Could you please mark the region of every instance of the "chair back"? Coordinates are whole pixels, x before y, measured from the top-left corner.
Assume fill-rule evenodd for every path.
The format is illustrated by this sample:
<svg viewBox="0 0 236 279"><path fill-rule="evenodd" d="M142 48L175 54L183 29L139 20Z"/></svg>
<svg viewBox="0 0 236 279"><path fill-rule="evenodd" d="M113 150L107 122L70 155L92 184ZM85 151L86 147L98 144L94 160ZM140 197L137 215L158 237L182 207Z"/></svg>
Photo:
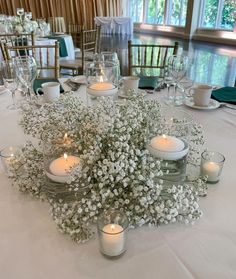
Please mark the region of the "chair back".
<svg viewBox="0 0 236 279"><path fill-rule="evenodd" d="M57 42L56 41L54 45L43 45L21 46L12 46L5 43L4 47L7 55L7 59L10 60L15 57L20 56L33 56L37 62L38 74L37 78L40 79L44 79L59 78L60 74L59 57L59 43Z"/></svg>
<svg viewBox="0 0 236 279"><path fill-rule="evenodd" d="M48 22L50 25L52 33L53 32L60 32L64 33L66 32L66 28L64 18L62 17L50 17L49 19L48 17Z"/></svg>
<svg viewBox="0 0 236 279"><path fill-rule="evenodd" d="M138 44L134 44L130 41L128 41L128 75L140 75L149 76L164 77L164 70L167 65L168 58L172 55L177 54L178 46L178 41L173 45L164 45Z"/></svg>
<svg viewBox="0 0 236 279"><path fill-rule="evenodd" d="M81 50L82 36L82 30L85 28L83 27L85 26L76 24L70 23L68 24L68 28L67 32L71 35L73 40L74 46L80 48Z"/></svg>
<svg viewBox="0 0 236 279"><path fill-rule="evenodd" d="M82 33L82 43L81 47L82 53L82 58L83 70L84 68L84 64L86 60L86 58L90 58L92 54L99 53L100 51L100 27L98 26L97 25L96 29L88 30L83 30Z"/></svg>
<svg viewBox="0 0 236 279"><path fill-rule="evenodd" d="M4 44L8 44L10 46L19 46L34 45L35 43L35 37L33 32L29 33L11 33L1 34L0 37L0 44L2 56L4 60L7 60L7 54L5 51Z"/></svg>

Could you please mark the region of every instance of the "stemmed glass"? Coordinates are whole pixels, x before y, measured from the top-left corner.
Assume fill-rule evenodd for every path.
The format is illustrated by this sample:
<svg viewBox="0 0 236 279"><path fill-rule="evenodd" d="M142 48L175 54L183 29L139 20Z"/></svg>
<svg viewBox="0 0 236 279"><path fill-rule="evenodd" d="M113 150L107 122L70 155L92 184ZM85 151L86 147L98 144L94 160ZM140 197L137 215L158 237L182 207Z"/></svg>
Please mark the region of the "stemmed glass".
<svg viewBox="0 0 236 279"><path fill-rule="evenodd" d="M14 64L16 68L16 74L19 80L27 89L27 95L26 93L27 98L31 99L31 95L32 87L34 81L37 75L37 65L35 59L31 56L21 56L14 58Z"/></svg>
<svg viewBox="0 0 236 279"><path fill-rule="evenodd" d="M185 76L188 66L188 57L184 55L174 55L168 58L168 70L170 77L174 78L173 79L174 91L174 95L173 104L176 105L181 105L183 100L182 99L184 98L177 97L177 90L180 80Z"/></svg>
<svg viewBox="0 0 236 279"><path fill-rule="evenodd" d="M17 15L21 17L24 15L24 8L17 8Z"/></svg>
<svg viewBox="0 0 236 279"><path fill-rule="evenodd" d="M17 89L18 85L18 82L16 74L15 68L12 61L1 61L1 72L3 80L4 85L6 89L7 89L11 92L12 96L13 104L10 105L6 108L11 109L17 109L17 107L15 103L15 93Z"/></svg>
<svg viewBox="0 0 236 279"><path fill-rule="evenodd" d="M26 19L27 19L31 20L32 18L32 12L25 12L24 14Z"/></svg>

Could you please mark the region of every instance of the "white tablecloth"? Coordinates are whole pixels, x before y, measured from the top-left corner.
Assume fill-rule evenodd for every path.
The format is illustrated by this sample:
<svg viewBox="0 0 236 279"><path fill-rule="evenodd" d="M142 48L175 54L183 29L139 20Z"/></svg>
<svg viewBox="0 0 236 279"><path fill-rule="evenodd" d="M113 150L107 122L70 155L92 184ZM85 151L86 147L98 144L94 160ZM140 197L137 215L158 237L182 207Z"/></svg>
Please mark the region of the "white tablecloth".
<svg viewBox="0 0 236 279"><path fill-rule="evenodd" d="M101 26L101 32L108 35L113 34L132 35L133 33L133 25L132 18L128 17L95 17L95 24L99 26Z"/></svg>
<svg viewBox="0 0 236 279"><path fill-rule="evenodd" d="M236 176L235 172L236 160L236 111L226 108L221 108L210 111L192 110L184 106L182 109L193 114L194 118L203 124L208 146L211 150L219 151L225 155L226 159L220 182L209 186L208 196L200 200L200 205L205 215L193 226L188 226L181 224L175 224L153 228L143 227L139 229L129 231L128 238L128 248L125 254L118 260L108 260L101 255L98 249L98 241L95 239L81 245L74 244L69 237L61 234L58 230L48 211L48 205L33 198L22 194L16 189L12 188L9 181L4 174L0 172L0 278L9 279L51 279L78 278L82 279L100 278L104 279L133 278L172 278L176 279L193 278L236 278L236 219L234 215L236 211ZM24 142L25 137L17 123L19 116L18 112L7 110L6 106L11 102L10 94L0 95L0 125L1 131L0 148L11 145L18 145ZM78 94L85 100L85 87L80 87ZM159 92L148 96L148 98L159 98L164 94Z"/></svg>
<svg viewBox="0 0 236 279"><path fill-rule="evenodd" d="M64 59L71 60L75 59L75 55L74 48L73 40L71 35L62 35L65 41L66 46L67 50L68 56L61 58ZM55 39L41 38L36 38L35 41L35 45L54 45L56 40ZM46 58L46 50L47 49L43 50L43 60L46 64L47 59ZM52 50L50 50L50 56L52 61L54 61L54 51ZM2 59L2 53L0 50L0 62Z"/></svg>

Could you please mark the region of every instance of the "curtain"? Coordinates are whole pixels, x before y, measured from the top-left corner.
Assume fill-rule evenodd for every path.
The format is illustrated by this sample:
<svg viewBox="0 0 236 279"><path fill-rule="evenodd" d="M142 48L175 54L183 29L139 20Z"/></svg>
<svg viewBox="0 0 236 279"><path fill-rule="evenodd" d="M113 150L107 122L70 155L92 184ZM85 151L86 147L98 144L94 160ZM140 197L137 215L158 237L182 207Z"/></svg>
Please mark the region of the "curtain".
<svg viewBox="0 0 236 279"><path fill-rule="evenodd" d="M16 8L23 7L27 11L31 11L34 19L39 18L58 17L56 16L64 17L66 24L71 23L83 25L87 28L92 28L94 25L94 16L121 16L122 10L122 0L0 0L0 14L16 15Z"/></svg>

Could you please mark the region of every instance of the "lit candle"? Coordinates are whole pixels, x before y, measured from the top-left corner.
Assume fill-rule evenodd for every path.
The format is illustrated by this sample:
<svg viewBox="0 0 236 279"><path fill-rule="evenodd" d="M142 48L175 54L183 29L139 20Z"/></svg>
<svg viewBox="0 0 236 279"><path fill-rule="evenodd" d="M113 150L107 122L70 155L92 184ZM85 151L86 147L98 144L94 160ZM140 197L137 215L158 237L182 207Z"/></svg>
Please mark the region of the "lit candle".
<svg viewBox="0 0 236 279"><path fill-rule="evenodd" d="M117 224L108 224L103 227L103 231L101 239L101 243L103 251L103 253L109 256L117 256L124 252L125 244L125 238L123 230L123 227Z"/></svg>
<svg viewBox="0 0 236 279"><path fill-rule="evenodd" d="M151 154L156 157L161 159L168 160L175 160L183 158L187 153L188 151L188 147L186 143L182 140L175 137L166 135L161 135L163 136L157 136L152 139L151 140L149 146L148 144L148 149Z"/></svg>
<svg viewBox="0 0 236 279"><path fill-rule="evenodd" d="M207 175L208 176L207 181L212 182L217 182L219 179L220 167L217 163L209 161L202 164L202 173L203 175Z"/></svg>
<svg viewBox="0 0 236 279"><path fill-rule="evenodd" d="M90 89L95 90L101 91L114 89L116 87L112 84L107 82L97 82L99 83L95 83L90 86Z"/></svg>
<svg viewBox="0 0 236 279"><path fill-rule="evenodd" d="M65 152L64 156L61 157L56 159L51 162L49 168L52 174L56 176L67 176L69 171L76 165L77 165L80 163L80 159L78 157L74 156L68 156Z"/></svg>
<svg viewBox="0 0 236 279"><path fill-rule="evenodd" d="M112 83L106 82L96 82L98 83L94 83L88 86L87 91L87 93L95 97L107 96L111 96L117 93L118 91L118 90L117 86L113 85Z"/></svg>
<svg viewBox="0 0 236 279"><path fill-rule="evenodd" d="M160 136L158 136L153 138L150 143L151 146L155 149L157 149L161 151L173 152L177 152L183 150L184 148L184 142L181 140L175 137L164 135Z"/></svg>

